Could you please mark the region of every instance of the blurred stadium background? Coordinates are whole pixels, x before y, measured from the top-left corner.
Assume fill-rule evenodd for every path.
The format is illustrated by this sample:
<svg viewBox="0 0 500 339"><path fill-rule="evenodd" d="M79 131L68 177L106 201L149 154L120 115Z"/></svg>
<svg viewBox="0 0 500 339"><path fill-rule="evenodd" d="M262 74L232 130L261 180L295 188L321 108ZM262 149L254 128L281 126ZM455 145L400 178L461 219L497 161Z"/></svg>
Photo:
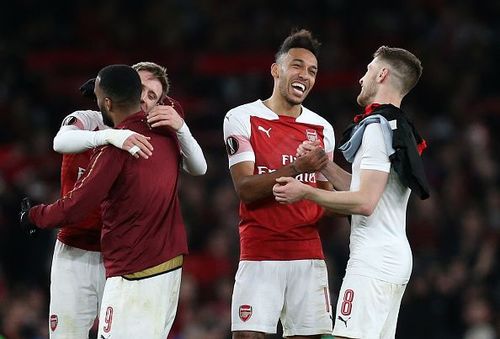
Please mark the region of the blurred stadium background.
<svg viewBox="0 0 500 339"><path fill-rule="evenodd" d="M376 48L383 44L407 48L421 58L424 68L423 78L402 105L430 144L423 158L433 190L431 199L424 202L411 198L407 230L414 253L414 271L401 308L397 338L449 338L488 339L500 336L500 199L499 160L500 100L498 62L500 58L500 1L454 1L418 0L370 3L341 0L294 1L243 1L189 0L143 1L96 0L52 1L20 0L4 3L0 16L0 115L0 333L6 338L46 338L49 272L55 232L42 232L37 239L27 239L17 228L17 212L22 195L27 194L39 201L52 202L59 196L60 156L52 150L52 140L64 115L78 108L94 108L94 104L79 97L78 86L107 64L153 61L167 66L172 84L171 95L183 103L189 126L205 151L209 164L208 174L201 178L183 177L180 194L189 237L191 254L186 260L179 311L171 339L229 339L230 304L233 276L238 262L237 201L228 170L222 135L222 119L228 108L271 95L272 84L269 68L275 51L293 27L309 28L323 42L317 83L305 104L331 121L338 137L352 116L359 110L354 100L359 90L358 81ZM330 274L332 297L335 302L348 255L348 225L344 218L325 218L320 226Z"/></svg>

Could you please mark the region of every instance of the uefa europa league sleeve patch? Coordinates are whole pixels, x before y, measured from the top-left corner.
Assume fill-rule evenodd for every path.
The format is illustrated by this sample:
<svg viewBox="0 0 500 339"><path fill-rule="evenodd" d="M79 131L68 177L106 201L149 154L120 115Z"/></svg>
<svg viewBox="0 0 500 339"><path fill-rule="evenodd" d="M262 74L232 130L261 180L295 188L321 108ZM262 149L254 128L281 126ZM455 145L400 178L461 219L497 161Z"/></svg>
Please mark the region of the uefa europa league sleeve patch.
<svg viewBox="0 0 500 339"><path fill-rule="evenodd" d="M77 122L77 118L73 116L69 116L67 117L63 120L62 125L65 126L73 125Z"/></svg>
<svg viewBox="0 0 500 339"><path fill-rule="evenodd" d="M239 144L238 140L234 137L233 136L229 136L226 140L226 150L229 156L236 154L239 148Z"/></svg>

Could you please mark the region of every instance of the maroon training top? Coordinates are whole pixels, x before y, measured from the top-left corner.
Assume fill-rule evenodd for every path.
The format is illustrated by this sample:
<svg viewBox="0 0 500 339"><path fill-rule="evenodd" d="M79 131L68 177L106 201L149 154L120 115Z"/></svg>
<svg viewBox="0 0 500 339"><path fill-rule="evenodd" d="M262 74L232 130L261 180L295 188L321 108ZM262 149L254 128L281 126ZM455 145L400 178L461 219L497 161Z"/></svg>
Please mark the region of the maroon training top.
<svg viewBox="0 0 500 339"><path fill-rule="evenodd" d="M77 181L73 190L51 205L37 205L30 210L30 218L39 228L53 228L63 224L69 226L83 219L88 213L101 204L103 225L101 239L101 245L107 277L123 275L137 272L155 266L181 254L187 254L187 241L177 193L178 178L181 155L175 134L148 128L143 111L125 118L116 128L129 129L150 137L150 141L154 148L153 155L148 159L134 158L127 152L111 146L106 146L96 150L84 175Z"/></svg>

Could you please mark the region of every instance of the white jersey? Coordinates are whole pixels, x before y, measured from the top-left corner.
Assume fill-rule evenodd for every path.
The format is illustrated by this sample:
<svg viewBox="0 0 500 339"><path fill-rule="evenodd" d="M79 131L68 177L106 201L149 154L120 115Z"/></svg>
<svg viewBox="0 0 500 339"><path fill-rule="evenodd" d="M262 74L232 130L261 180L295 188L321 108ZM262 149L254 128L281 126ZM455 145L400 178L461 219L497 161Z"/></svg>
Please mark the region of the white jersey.
<svg viewBox="0 0 500 339"><path fill-rule="evenodd" d="M406 234L406 209L411 190L400 183L397 175L391 165L384 141L380 124L372 123L366 127L361 145L355 156L352 166L352 177L350 190L355 191L359 190L361 170L375 170L389 173L388 181L384 191L372 215L368 216L353 215L351 222L350 247L350 255L346 271L347 274L357 274L396 284L403 284L408 282L412 268L412 252Z"/></svg>

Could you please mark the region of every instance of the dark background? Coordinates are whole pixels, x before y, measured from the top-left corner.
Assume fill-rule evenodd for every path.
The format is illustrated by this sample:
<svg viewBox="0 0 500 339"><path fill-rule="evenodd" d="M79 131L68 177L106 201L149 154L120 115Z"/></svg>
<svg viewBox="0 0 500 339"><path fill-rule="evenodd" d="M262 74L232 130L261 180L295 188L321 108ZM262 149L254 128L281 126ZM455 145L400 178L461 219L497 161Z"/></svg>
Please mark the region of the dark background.
<svg viewBox="0 0 500 339"><path fill-rule="evenodd" d="M237 202L227 166L222 134L222 118L229 108L272 94L270 67L275 52L293 27L308 28L323 42L316 85L304 104L333 123L337 139L352 116L359 111L355 99L359 91L358 79L363 75L374 51L381 45L404 47L421 58L424 68L422 79L402 105L430 146L423 156L432 189L432 198L422 202L413 197L409 204L407 232L414 252L414 270L401 307L397 338L496 338L500 332L500 281L499 252L500 212L499 158L500 99L497 64L500 59L500 2L425 0L371 3L340 0L296 1L217 1L213 0L127 1L20 1L3 3L0 18L0 332L7 338L46 338L47 326L49 272L55 232L43 232L35 239L28 239L16 228L19 202L25 193L39 201L52 202L59 196L60 156L52 150L52 140L64 116L79 108L96 109L95 104L79 97L78 86L107 64L152 61L167 66L172 83L171 96L182 102L190 128L204 150L208 163L208 174L202 178L182 177L181 197L191 251L185 266L180 304L172 338L224 339L229 337L231 289L238 260ZM334 304L348 257L348 223L341 218L325 218L320 225L329 271ZM335 158L345 166L339 153Z"/></svg>

